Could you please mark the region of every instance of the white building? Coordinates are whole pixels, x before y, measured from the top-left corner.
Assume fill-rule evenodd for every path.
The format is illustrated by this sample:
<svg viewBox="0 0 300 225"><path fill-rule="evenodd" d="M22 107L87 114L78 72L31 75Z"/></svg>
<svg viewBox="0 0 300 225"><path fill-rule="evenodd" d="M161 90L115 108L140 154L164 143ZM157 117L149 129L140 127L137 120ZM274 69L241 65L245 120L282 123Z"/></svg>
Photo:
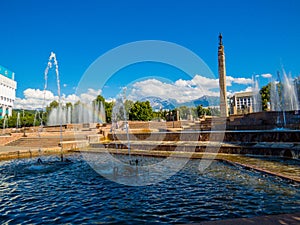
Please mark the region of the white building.
<svg viewBox="0 0 300 225"><path fill-rule="evenodd" d="M248 113L252 113L253 111L253 92L240 92L238 93L237 93L230 98L230 113L231 115Z"/></svg>
<svg viewBox="0 0 300 225"><path fill-rule="evenodd" d="M12 109L14 104L16 93L17 83L14 79L14 73L5 68L1 66L0 67L0 119L4 117L6 115L11 116L12 114Z"/></svg>

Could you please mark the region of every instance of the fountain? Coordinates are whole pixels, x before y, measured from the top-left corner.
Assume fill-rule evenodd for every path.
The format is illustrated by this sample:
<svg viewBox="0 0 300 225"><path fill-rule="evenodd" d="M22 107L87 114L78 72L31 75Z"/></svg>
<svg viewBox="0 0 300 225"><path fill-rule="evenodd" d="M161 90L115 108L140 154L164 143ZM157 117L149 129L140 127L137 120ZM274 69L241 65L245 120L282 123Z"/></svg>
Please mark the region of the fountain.
<svg viewBox="0 0 300 225"><path fill-rule="evenodd" d="M37 111L38 113L37 109L35 112L33 124L34 128L36 126L37 116Z"/></svg>
<svg viewBox="0 0 300 225"><path fill-rule="evenodd" d="M105 109L102 101L100 104L100 117L104 123L105 121L106 123L106 118Z"/></svg>
<svg viewBox="0 0 300 225"><path fill-rule="evenodd" d="M124 94L123 97L123 108L124 120L126 133L127 139L127 141L128 153L130 159L130 144L129 131L129 127L127 119L126 110L125 104L126 102L126 92L127 88L125 86L123 89Z"/></svg>
<svg viewBox="0 0 300 225"><path fill-rule="evenodd" d="M76 123L80 124L85 123L105 123L106 120L105 115L105 110L102 102L98 103L99 102L93 102L92 107L87 104L82 103L78 103L73 106L65 106L61 104L61 105L56 108L52 108L49 114L47 124L49 126L55 126L60 124L60 122L63 124L67 124Z"/></svg>
<svg viewBox="0 0 300 225"><path fill-rule="evenodd" d="M17 115L16 130L17 129L21 126L20 121L20 112L18 112Z"/></svg>
<svg viewBox="0 0 300 225"><path fill-rule="evenodd" d="M294 84L294 82L292 82L291 75L287 75L285 71L283 71L283 77L282 88L283 94L282 101L282 106L284 111L288 111L299 110L299 105L296 92L296 88Z"/></svg>
<svg viewBox="0 0 300 225"><path fill-rule="evenodd" d="M116 141L116 133L119 131L123 132L125 131L126 132L127 142L128 153L130 157L130 147L129 130L129 126L127 120L127 115L125 106L126 98L126 88L124 88L123 91L123 96L120 97L116 99L114 106L112 110L112 123L111 130L114 141ZM116 150L118 147L116 143L116 145Z"/></svg>
<svg viewBox="0 0 300 225"><path fill-rule="evenodd" d="M44 78L45 82L44 87L44 107L42 108L45 108L46 100L46 92L48 84L48 75L49 69L51 69L53 64L55 66L56 80L57 86L58 100L59 108L61 108L61 100L60 85L59 72L58 68L58 64L55 53L53 52L51 52L48 62L47 66L44 73ZM62 117L59 117L59 124L62 125Z"/></svg>
<svg viewBox="0 0 300 225"><path fill-rule="evenodd" d="M287 75L285 71L283 69L283 77L281 78L279 71L277 74L277 80L271 82L270 93L270 110L272 111L276 111L278 112L277 116L276 125L276 129L286 129L287 119L286 112L289 111L295 111L299 110L299 103L298 101L296 88L293 82L292 83L291 75ZM282 114L282 119L281 116L281 112Z"/></svg>
<svg viewBox="0 0 300 225"><path fill-rule="evenodd" d="M299 103L297 98L297 94L296 88L293 82L292 83L291 75L287 75L285 71L283 71L283 75L282 80L279 71L278 73L278 77L276 81L272 81L271 83L270 98L270 106L271 111L290 111L299 110Z"/></svg>
<svg viewBox="0 0 300 225"><path fill-rule="evenodd" d="M46 100L46 93L48 82L48 73L50 69L51 69L53 65L55 66L56 80L57 88L58 100L59 108L63 108L61 106L61 101L60 84L59 71L58 66L58 62L56 56L54 52L51 52L44 74L45 83L44 84L44 99L43 108L45 108ZM63 140L62 135L62 117L58 117L60 118L60 141L62 141ZM61 161L63 161L62 146L61 148Z"/></svg>
<svg viewBox="0 0 300 225"><path fill-rule="evenodd" d="M3 119L3 134L5 134L5 129L8 128L8 118L6 114Z"/></svg>
<svg viewBox="0 0 300 225"><path fill-rule="evenodd" d="M271 85L270 88L270 110L273 111L281 111L281 106L279 96L279 86L278 88L279 82L275 81L273 81L269 84Z"/></svg>
<svg viewBox="0 0 300 225"><path fill-rule="evenodd" d="M253 112L260 112L262 109L261 96L259 92L260 91L259 86L258 79L255 77L253 77L252 80L253 88L252 86L253 98Z"/></svg>

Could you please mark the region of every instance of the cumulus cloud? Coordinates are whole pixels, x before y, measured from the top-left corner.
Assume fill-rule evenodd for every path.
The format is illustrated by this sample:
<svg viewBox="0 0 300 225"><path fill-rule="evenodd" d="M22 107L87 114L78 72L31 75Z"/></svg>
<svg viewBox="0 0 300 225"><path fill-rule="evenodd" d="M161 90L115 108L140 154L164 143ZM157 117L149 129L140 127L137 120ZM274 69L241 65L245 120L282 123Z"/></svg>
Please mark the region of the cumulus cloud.
<svg viewBox="0 0 300 225"><path fill-rule="evenodd" d="M25 98L29 98L39 100L45 100L43 99L48 100L52 99L57 100L58 98L58 97L56 98L52 92L47 90L45 91L44 91L37 89L33 89L30 88L26 89L23 93Z"/></svg>
<svg viewBox="0 0 300 225"><path fill-rule="evenodd" d="M44 91L37 89L36 89L29 88L23 91L24 98L19 98L17 97L14 104L14 108L25 109L32 109L30 110L40 109L45 107L55 100L58 101L59 97L48 90ZM62 102L67 103L65 102L70 102L74 104L75 102L80 101L85 103L89 103L93 101L97 96L97 95L101 94L101 90L88 89L86 93L83 93L78 96L74 94L67 95L67 96L63 94L61 97Z"/></svg>
<svg viewBox="0 0 300 225"><path fill-rule="evenodd" d="M244 89L239 91L233 92L230 93L230 96L232 96L237 93L248 92L252 92L253 91L253 87L251 86L249 86Z"/></svg>
<svg viewBox="0 0 300 225"><path fill-rule="evenodd" d="M252 84L253 80L252 82L252 79L248 78L235 78L231 76L226 76L226 85L228 86L232 86L232 83L245 85L250 84Z"/></svg>
<svg viewBox="0 0 300 225"><path fill-rule="evenodd" d="M167 99L171 98L177 100L178 104L179 103L185 102L197 99L205 95L214 96L219 96L219 80L205 77L200 75L195 75L192 79L188 80L179 79L173 83L168 83L155 79L149 79L142 81L137 82L132 85L132 89L128 96L128 98L132 100L136 100L151 96L160 97L158 98ZM252 84L252 79L248 78L235 78L231 76L227 76L227 86L232 86L232 84L243 85Z"/></svg>
<svg viewBox="0 0 300 225"><path fill-rule="evenodd" d="M54 96L54 95L51 91L45 90L47 91L43 91L39 89L35 89L29 88L23 92L24 98L16 98L14 105L15 108L34 109L40 108L44 107L52 101L55 100L57 101L58 100L58 96Z"/></svg>
<svg viewBox="0 0 300 225"><path fill-rule="evenodd" d="M268 73L266 74L262 74L260 75L264 78L271 78L272 76L272 74Z"/></svg>
<svg viewBox="0 0 300 225"><path fill-rule="evenodd" d="M97 96L101 94L101 90L96 90L89 88L87 92L86 93L82 93L80 96L80 101L84 102L85 103L89 103L93 101Z"/></svg>
<svg viewBox="0 0 300 225"><path fill-rule="evenodd" d="M200 87L205 89L209 89L218 88L218 79L215 79L204 77L200 75L196 75L190 80L184 80L180 79L175 82L175 86L184 87Z"/></svg>
<svg viewBox="0 0 300 225"><path fill-rule="evenodd" d="M141 81L134 83L128 97L133 100L136 100L151 96L160 97L158 98L166 99L170 98L175 99L179 103L185 102L197 99L205 95L216 96L220 95L218 91L213 91L214 88L218 88L218 79L212 79L200 76L201 75L196 75L190 80L186 80L180 79L173 83L168 83L155 79L149 79Z"/></svg>
<svg viewBox="0 0 300 225"><path fill-rule="evenodd" d="M184 80L183 78L173 82L168 83L154 78L136 82L128 89L127 98L134 101L149 97L158 97L164 99L174 99L179 103L195 100L205 95L212 96L219 96L219 79L208 78L200 75L195 75L193 78ZM24 98L16 98L15 104L15 108L30 109L34 109L43 108L48 105L54 100L58 101L58 96L54 95L50 90L45 92L41 90L28 88L24 92ZM85 92L78 95L73 94L61 96L62 102L69 102L74 103L78 101L89 103L93 101L96 97L102 93L101 90L90 89ZM252 80L248 78L235 78L231 76L227 76L227 86L232 86L233 84L242 85L252 84ZM113 101L115 98L110 98L106 101Z"/></svg>
<svg viewBox="0 0 300 225"><path fill-rule="evenodd" d="M252 86L248 86L247 88L240 92L252 92L253 91L253 87Z"/></svg>

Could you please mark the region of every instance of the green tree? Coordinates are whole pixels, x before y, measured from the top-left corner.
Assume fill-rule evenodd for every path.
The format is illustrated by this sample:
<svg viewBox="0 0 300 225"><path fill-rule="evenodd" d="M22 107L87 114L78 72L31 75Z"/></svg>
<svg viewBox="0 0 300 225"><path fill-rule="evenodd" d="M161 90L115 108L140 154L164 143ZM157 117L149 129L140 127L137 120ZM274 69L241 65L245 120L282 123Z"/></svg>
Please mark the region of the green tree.
<svg viewBox="0 0 300 225"><path fill-rule="evenodd" d="M209 114L206 115L216 116L220 116L220 109L215 107L210 107L208 108L209 110Z"/></svg>
<svg viewBox="0 0 300 225"><path fill-rule="evenodd" d="M131 100L126 100L125 103L125 109L127 113L131 113L130 112L131 109L134 104L135 103Z"/></svg>
<svg viewBox="0 0 300 225"><path fill-rule="evenodd" d="M55 99L54 101L53 101L49 104L50 105L46 107L46 111L48 115L50 111L54 108L58 108L59 104Z"/></svg>
<svg viewBox="0 0 300 225"><path fill-rule="evenodd" d="M268 103L270 102L270 97L271 83L268 84L262 87L259 93L260 93L262 102L262 110L266 111L268 107Z"/></svg>
<svg viewBox="0 0 300 225"><path fill-rule="evenodd" d="M196 108L198 118L199 117L203 117L201 116L207 115L207 111L202 105L198 105Z"/></svg>
<svg viewBox="0 0 300 225"><path fill-rule="evenodd" d="M181 106L178 108L179 114L181 119L188 119L188 115L190 115L191 111L189 107L185 106Z"/></svg>
<svg viewBox="0 0 300 225"><path fill-rule="evenodd" d="M114 104L114 102L105 102L104 107L105 105L105 109L106 121L107 123L111 123L112 121L112 111Z"/></svg>
<svg viewBox="0 0 300 225"><path fill-rule="evenodd" d="M18 113L19 113L20 120L18 122L18 127L24 127L33 126L36 110L21 110L17 109L12 111L12 115L8 117L7 116L7 120L6 127L12 128L16 128L17 127ZM4 118L0 120L0 127L3 128L4 122ZM37 120L35 125L39 125L40 123L41 122Z"/></svg>
<svg viewBox="0 0 300 225"><path fill-rule="evenodd" d="M69 103L66 103L66 108L72 107L70 108L74 107L73 106L71 102L67 102Z"/></svg>
<svg viewBox="0 0 300 225"><path fill-rule="evenodd" d="M99 105L101 101L104 106L105 104L105 98L102 96L100 95L99 94L93 102L97 102Z"/></svg>
<svg viewBox="0 0 300 225"><path fill-rule="evenodd" d="M201 117L205 115L208 116L219 116L220 114L220 110L218 108L212 107L205 108L201 105L197 106L196 110L198 117Z"/></svg>
<svg viewBox="0 0 300 225"><path fill-rule="evenodd" d="M152 108L149 101L144 102L136 101L132 106L129 113L129 118L130 120L147 121L151 120L153 117L153 113Z"/></svg>

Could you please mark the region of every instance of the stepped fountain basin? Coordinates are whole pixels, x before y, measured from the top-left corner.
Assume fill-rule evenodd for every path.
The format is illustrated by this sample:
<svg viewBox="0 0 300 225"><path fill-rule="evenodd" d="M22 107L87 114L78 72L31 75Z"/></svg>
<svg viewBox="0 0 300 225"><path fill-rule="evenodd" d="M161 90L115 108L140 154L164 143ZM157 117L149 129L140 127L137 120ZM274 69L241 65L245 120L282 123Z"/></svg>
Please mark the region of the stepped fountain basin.
<svg viewBox="0 0 300 225"><path fill-rule="evenodd" d="M242 154L248 154L270 156L278 156L299 159L300 157L300 130L244 130L242 131L192 131L170 132L135 133L129 133L130 145L131 149L151 150L174 151L205 152L208 146L215 153ZM98 148L96 147L115 148L124 149L128 148L126 141L127 137L126 133L120 133L114 134L109 133L107 136L109 142L104 144L102 143L90 143L91 147Z"/></svg>
<svg viewBox="0 0 300 225"><path fill-rule="evenodd" d="M240 131L236 130L232 131L225 130L227 131L191 131L169 132L131 133L129 133L129 137L131 141L178 141L182 140L191 141L220 141L220 135L224 135L223 141L226 142L289 142L300 142L300 130L244 130ZM126 140L128 134L124 133L116 133L115 138L114 138L112 132L106 135L109 140L121 140Z"/></svg>

